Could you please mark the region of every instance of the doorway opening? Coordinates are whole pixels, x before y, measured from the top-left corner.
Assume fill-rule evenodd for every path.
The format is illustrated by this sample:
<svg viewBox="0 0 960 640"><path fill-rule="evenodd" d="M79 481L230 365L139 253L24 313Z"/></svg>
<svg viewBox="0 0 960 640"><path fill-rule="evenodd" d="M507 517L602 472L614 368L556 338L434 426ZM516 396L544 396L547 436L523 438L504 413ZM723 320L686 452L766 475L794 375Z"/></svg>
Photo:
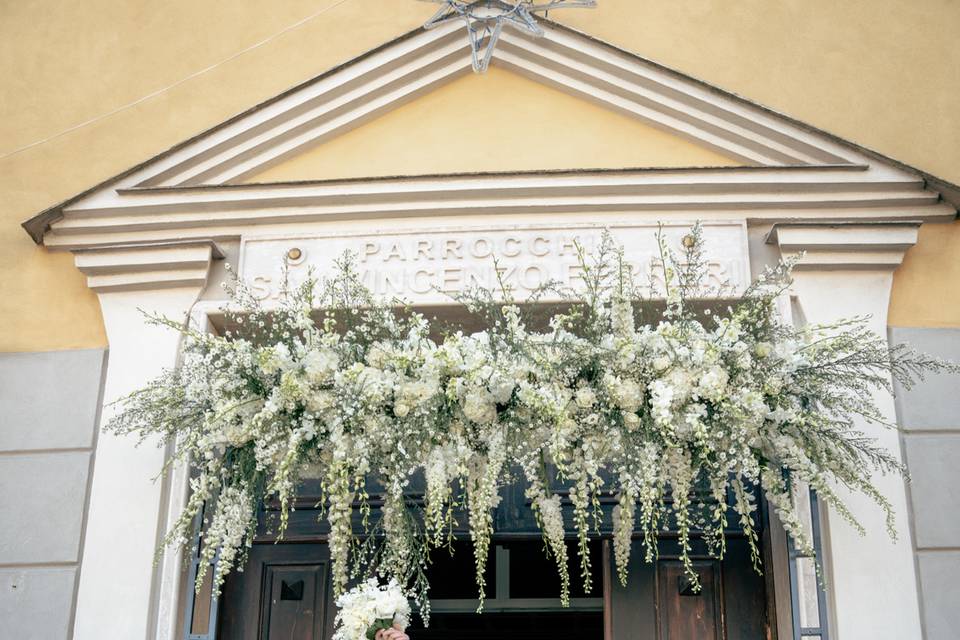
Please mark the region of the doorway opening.
<svg viewBox="0 0 960 640"><path fill-rule="evenodd" d="M571 577L570 607L563 608L559 599L560 582L554 560L547 555L542 540L495 540L487 564L486 581L488 585L482 615L476 612L478 605L472 551L467 544L452 553L440 548L432 555L430 570L432 611L429 627L424 627L421 620L415 620L409 632L418 640L437 640L453 638L469 640L604 640L603 560L600 541L590 542L591 575L589 593L584 586L575 542L568 542L568 571Z"/></svg>

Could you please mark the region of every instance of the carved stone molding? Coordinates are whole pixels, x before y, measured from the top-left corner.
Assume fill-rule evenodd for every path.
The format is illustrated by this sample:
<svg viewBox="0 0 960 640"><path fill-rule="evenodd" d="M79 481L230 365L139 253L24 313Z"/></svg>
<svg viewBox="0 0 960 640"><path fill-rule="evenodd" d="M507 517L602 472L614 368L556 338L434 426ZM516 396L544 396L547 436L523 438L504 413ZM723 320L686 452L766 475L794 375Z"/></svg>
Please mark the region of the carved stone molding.
<svg viewBox="0 0 960 640"><path fill-rule="evenodd" d="M901 264L905 252L917 242L919 228L921 223L917 221L903 222L824 224L776 224L766 238L766 243L778 245L783 257L790 258L803 254L795 268L796 270L894 270Z"/></svg>
<svg viewBox="0 0 960 640"><path fill-rule="evenodd" d="M75 251L75 262L80 271L86 275L88 286L97 293L182 287L204 288L212 260L223 258L223 253L213 241L195 240L189 241L102 247Z"/></svg>

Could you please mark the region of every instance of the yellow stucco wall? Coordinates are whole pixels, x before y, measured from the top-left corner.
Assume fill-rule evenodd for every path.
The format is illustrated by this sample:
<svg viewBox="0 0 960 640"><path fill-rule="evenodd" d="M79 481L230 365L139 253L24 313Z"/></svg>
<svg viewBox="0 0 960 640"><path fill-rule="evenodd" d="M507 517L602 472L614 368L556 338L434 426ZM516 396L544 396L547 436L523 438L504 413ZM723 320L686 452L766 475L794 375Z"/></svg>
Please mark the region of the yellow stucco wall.
<svg viewBox="0 0 960 640"><path fill-rule="evenodd" d="M27 0L0 4L0 249L0 352L105 345L98 307L69 258L36 248L18 225L24 219L326 69L419 25L435 7L411 0L168 1L157 3L123 0ZM607 41L703 79L950 180L960 183L960 91L955 90L960 51L953 40L960 21L960 3L953 0L786 0L778 3L765 0L601 0L599 9L556 12L552 17ZM955 224L927 228L897 275L890 322L902 325L960 326L960 293L946 275L960 257L960 235ZM425 144L424 159L435 151Z"/></svg>
<svg viewBox="0 0 960 640"><path fill-rule="evenodd" d="M960 327L960 222L946 224L928 224L921 227L919 242L906 255L895 275L888 320L888 325L906 327Z"/></svg>

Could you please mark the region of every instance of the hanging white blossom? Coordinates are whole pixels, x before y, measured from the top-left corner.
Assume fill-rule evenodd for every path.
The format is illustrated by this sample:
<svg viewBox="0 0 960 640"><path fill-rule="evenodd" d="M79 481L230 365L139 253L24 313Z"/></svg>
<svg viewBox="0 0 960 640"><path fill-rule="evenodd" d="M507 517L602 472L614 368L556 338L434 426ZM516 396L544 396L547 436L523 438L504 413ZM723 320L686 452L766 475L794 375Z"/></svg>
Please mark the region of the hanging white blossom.
<svg viewBox="0 0 960 640"><path fill-rule="evenodd" d="M279 503L281 537L305 469L316 470L322 480L334 590L343 595L351 572L364 578L374 572L409 590L425 616L428 612L427 556L431 548L449 546L456 523L469 529L480 597L497 506L505 483L520 481L561 577L561 600L569 602L566 538L575 537L586 591L591 573L588 543L604 522L601 494L617 499L611 530L618 576L625 582L633 537L641 539L647 562L656 558L658 533L666 525L677 530L680 554L692 580L697 581L690 559L695 534L719 557L730 510L746 535L757 564L756 509L762 495L803 552L811 551L791 494L796 484L812 487L838 513L859 528L836 488L867 494L885 511L893 535L892 508L870 481L874 473L902 472L899 461L859 430L859 423L887 424L873 400L875 389L891 389L892 377L908 385L926 371L957 370L956 366L897 347L869 331L864 318L796 329L778 318L775 302L789 282L788 264L769 270L724 312L718 312L720 291L707 289L699 226L682 255L674 257L660 237L662 271L656 296L667 303L647 324L636 322L649 308L634 293L643 289L608 236L593 258L580 251L584 288L559 290L564 303L548 322L534 326L507 290L467 292L459 301L485 321L485 332L453 333L437 343L425 317L375 300L346 259L336 277L285 291L280 307L266 311L240 283L231 287L233 332L223 337L197 332L154 318L186 333L183 363L128 397L109 427L120 433L158 434L196 467L187 506L167 536L166 544L191 545L194 520L203 513L201 574L215 560L214 584L218 590L227 572L242 565L257 530L257 514L266 500ZM342 639L356 638L367 617L341 612ZM424 500L410 499L411 481L419 473L426 479ZM373 510L367 490L379 485L382 508Z"/></svg>

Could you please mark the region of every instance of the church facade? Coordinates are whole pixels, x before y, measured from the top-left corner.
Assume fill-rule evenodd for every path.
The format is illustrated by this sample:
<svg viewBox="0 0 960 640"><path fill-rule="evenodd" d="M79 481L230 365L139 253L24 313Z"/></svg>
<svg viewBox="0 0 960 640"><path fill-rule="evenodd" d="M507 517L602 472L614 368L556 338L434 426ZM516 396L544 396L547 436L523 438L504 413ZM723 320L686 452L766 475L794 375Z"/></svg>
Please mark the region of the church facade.
<svg viewBox="0 0 960 640"><path fill-rule="evenodd" d="M356 254L363 283L382 296L397 296L441 316L456 317L451 294L504 280L520 292L577 278L576 243L591 247L607 231L641 270L655 261L657 228L678 248L693 222L702 222L711 277L740 288L779 259L799 257L784 313L796 325L867 315L874 331L944 358L960 361L960 286L958 282L960 172L943 178L641 56L642 41L609 43L583 26L543 20L541 38L505 29L485 74L475 74L462 24L404 31L382 15L375 31L393 32L361 53L148 159L22 217L17 243L31 243L30 261L4 267L28 274L47 302L4 309L14 331L32 337L34 329L73 325L71 345L26 338L0 353L0 394L4 416L0 439L0 620L15 638L329 638L332 616L323 533L311 527L317 514L299 508L290 537L276 545L265 526L247 571L232 577L220 599L190 589L198 560L171 551L154 560L158 541L189 495L188 468L157 478L170 451L101 431L117 400L179 361L179 335L144 322L144 312L181 320L212 333L225 332L223 282L237 275L266 303L280 295L282 264L297 279L311 269L326 272L346 250ZM795 551L774 516L763 512L764 573L756 574L734 538L726 560L699 559L704 591L686 592L669 547L625 589L612 583L608 543L597 542L599 593L579 598L568 612L521 579L529 532L508 501L498 521L495 591L487 614L516 630L524 614L604 640L636 638L950 638L959 624L955 575L960 568L959 418L956 376L932 376L913 389L877 396L885 417L901 429L865 428L910 468L911 478L878 477L875 482L896 511L896 540L885 537L883 512L862 496L848 502L869 533L864 537L815 496L805 496L809 528L824 567L819 581L812 560ZM472 610L470 597L456 595L457 567L448 567L438 613L452 625ZM414 638L445 637L424 629Z"/></svg>

